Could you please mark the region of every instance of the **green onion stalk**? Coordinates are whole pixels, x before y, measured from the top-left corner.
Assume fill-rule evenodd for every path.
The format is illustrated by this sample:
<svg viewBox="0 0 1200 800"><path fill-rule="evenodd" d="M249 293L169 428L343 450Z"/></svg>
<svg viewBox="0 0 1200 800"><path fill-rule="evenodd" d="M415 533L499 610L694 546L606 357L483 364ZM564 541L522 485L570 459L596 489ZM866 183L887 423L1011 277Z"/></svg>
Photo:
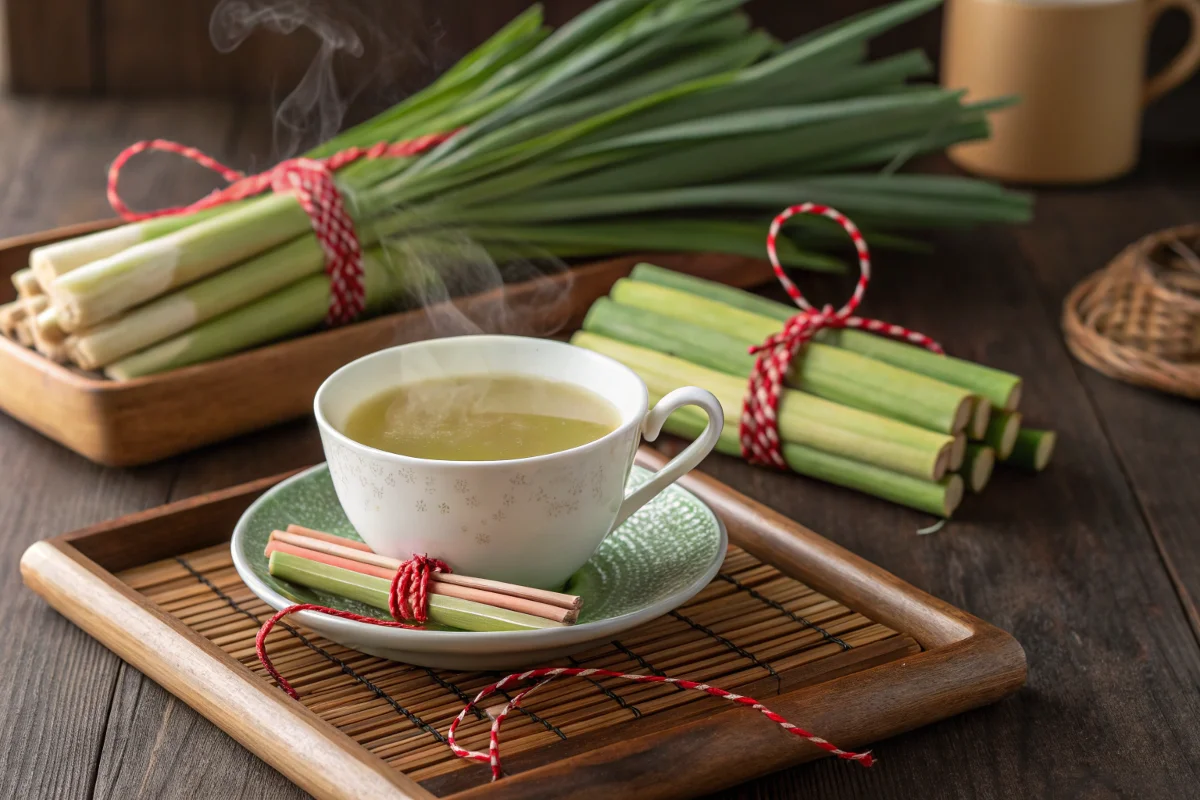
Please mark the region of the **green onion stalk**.
<svg viewBox="0 0 1200 800"><path fill-rule="evenodd" d="M939 0L907 0L857 15L785 45L751 26L739 0L603 0L557 30L544 25L539 7L530 8L421 92L305 154L319 159L349 147L451 132L450 138L415 156L353 162L336 173L362 240L386 249L413 237L437 237L451 230L471 237L497 258L590 256L637 249L760 254L765 218L800 199L832 205L863 222L876 244L912 248L912 227L1024 221L1030 216L1030 199L981 180L896 172L910 156L987 135L987 115L1003 103L964 103L962 93L909 82L929 75L930 64L918 51L870 62L864 53L870 39L937 6ZM266 195L206 211L134 223L33 251L30 267L54 305L57 325L77 338L72 349L91 367L110 367L222 320L230 327L204 355L213 359L261 343L234 313L266 302L299 304L321 274L309 219L292 195ZM780 253L789 266L827 270L841 267L822 250L842 244L828 220L812 219L789 226ZM272 335L289 337L310 329L311 316L297 312L286 326L278 314ZM921 370L839 341L841 347L916 372ZM982 389L933 370L924 375L983 394ZM993 404L1009 408L997 392ZM176 361L157 359L164 370Z"/></svg>

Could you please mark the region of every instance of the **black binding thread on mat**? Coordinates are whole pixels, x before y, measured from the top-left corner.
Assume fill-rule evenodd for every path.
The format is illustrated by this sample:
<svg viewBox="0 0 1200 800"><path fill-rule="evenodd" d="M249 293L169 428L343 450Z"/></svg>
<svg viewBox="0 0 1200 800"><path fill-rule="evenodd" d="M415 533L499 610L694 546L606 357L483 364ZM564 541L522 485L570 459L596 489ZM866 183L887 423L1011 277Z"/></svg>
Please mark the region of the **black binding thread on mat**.
<svg viewBox="0 0 1200 800"><path fill-rule="evenodd" d="M802 626L816 631L825 639L840 646L845 650L849 650L853 647L836 636L831 634L820 626L792 612L776 601L763 595L730 575L718 573L717 577L730 583L742 591L746 592L756 599L774 608Z"/></svg>
<svg viewBox="0 0 1200 800"><path fill-rule="evenodd" d="M778 683L781 679L773 667L768 663L762 661L753 654L726 638L721 636L705 626L672 609L669 614L695 629L713 638L735 653L750 661L757 666L765 669Z"/></svg>
<svg viewBox="0 0 1200 800"><path fill-rule="evenodd" d="M637 662L643 669L651 673L660 677L667 677L665 672L655 667L640 655L635 652L617 640L612 640L610 643L623 654ZM686 691L676 684L671 684L676 691Z"/></svg>
<svg viewBox="0 0 1200 800"><path fill-rule="evenodd" d="M567 740L567 735L559 728L537 714L518 705L514 709L526 715L532 720L539 723L549 731L553 732L563 740ZM512 701L512 696L506 691L502 689L497 689L508 701ZM492 673L497 676L500 673Z"/></svg>
<svg viewBox="0 0 1200 800"><path fill-rule="evenodd" d="M339 667L342 672L367 688L378 698L384 700L398 713L404 716L413 724L432 735L440 743L448 743L443 735L415 714L404 707L393 698L365 677L359 674L342 660L315 644L293 627L281 620L279 624L300 641L303 645L322 656ZM237 602L190 565L184 558L178 556L174 559L197 580L209 589L235 611L242 614L260 626L264 623L258 616L241 607Z"/></svg>
<svg viewBox="0 0 1200 800"><path fill-rule="evenodd" d="M595 686L606 696L613 700L621 707L630 711L635 718L640 718L643 714L636 706L628 702L594 679L587 677L586 680ZM575 667L583 667L582 663L573 657L568 656L569 662Z"/></svg>
<svg viewBox="0 0 1200 800"><path fill-rule="evenodd" d="M431 668L423 667L428 676L438 684L455 695L463 702L465 706L470 706L470 709L477 719L482 720L486 718L484 713L476 706L471 703L471 699L454 683L440 677Z"/></svg>

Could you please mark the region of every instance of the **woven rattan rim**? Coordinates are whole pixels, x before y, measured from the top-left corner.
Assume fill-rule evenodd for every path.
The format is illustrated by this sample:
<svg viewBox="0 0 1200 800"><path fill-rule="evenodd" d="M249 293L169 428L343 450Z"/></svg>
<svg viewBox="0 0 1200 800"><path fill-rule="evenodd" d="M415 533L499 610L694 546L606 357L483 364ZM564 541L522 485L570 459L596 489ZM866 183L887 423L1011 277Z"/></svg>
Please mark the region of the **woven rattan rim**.
<svg viewBox="0 0 1200 800"><path fill-rule="evenodd" d="M1083 363L1118 380L1200 400L1200 223L1158 231L1129 246L1102 270L1087 277L1073 288L1065 300L1062 322L1066 342L1073 355Z"/></svg>

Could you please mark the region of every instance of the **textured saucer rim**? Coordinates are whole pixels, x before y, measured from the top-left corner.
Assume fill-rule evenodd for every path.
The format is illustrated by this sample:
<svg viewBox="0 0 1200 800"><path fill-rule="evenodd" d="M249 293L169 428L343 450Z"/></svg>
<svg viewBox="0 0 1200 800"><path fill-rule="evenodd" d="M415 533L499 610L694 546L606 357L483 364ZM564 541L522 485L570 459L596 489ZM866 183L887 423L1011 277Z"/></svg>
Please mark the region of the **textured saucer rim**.
<svg viewBox="0 0 1200 800"><path fill-rule="evenodd" d="M652 605L618 616L564 627L524 631L464 632L380 627L309 611L302 611L292 615L295 620L334 641L341 639L377 642L379 648L429 653L479 651L507 653L572 646L611 636L661 616L687 602L712 581L724 560L728 549L727 531L721 518L700 498L686 489L676 485L677 489L690 495L713 521L718 532L718 546L714 557L701 576L684 588ZM328 467L322 462L282 481L265 491L243 512L235 526L230 544L235 569L252 593L277 611L296 604L262 582L246 559L239 544L246 535L250 518L278 492Z"/></svg>

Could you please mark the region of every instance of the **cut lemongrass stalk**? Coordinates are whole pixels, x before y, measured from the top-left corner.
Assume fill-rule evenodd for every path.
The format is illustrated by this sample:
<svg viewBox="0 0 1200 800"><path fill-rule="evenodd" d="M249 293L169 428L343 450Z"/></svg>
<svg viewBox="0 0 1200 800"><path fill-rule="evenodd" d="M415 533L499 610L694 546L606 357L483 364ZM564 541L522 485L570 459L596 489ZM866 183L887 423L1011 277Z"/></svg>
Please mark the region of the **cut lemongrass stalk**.
<svg viewBox="0 0 1200 800"><path fill-rule="evenodd" d="M352 548L369 552L373 552L366 543L295 524L289 524L287 527L287 532L297 534L311 538L318 539Z"/></svg>
<svg viewBox="0 0 1200 800"><path fill-rule="evenodd" d="M962 467L966 455L967 443L967 437L965 433L960 433L955 436L954 442L951 448L948 462L949 470L953 471L957 471Z"/></svg>
<svg viewBox="0 0 1200 800"><path fill-rule="evenodd" d="M58 277L85 265L114 255L137 244L170 233L214 215L231 210L240 203L232 203L225 206L184 215L171 215L109 228L90 234L65 240L33 249L29 256L29 264L40 284L45 287Z"/></svg>
<svg viewBox="0 0 1200 800"><path fill-rule="evenodd" d="M320 563L276 551L269 557L269 572L274 577L363 603L384 611L388 610L391 581ZM533 630L562 627L564 623L466 600L439 595L430 595L428 602L428 617L432 622L467 631L488 632L514 630Z"/></svg>
<svg viewBox="0 0 1200 800"><path fill-rule="evenodd" d="M299 238L261 254L243 263L149 302L118 317L80 332L76 340L76 362L88 369L102 368L125 356L156 344L221 315L285 288L303 278L322 273L326 257L313 236Z"/></svg>
<svg viewBox="0 0 1200 800"><path fill-rule="evenodd" d="M37 336L45 341L52 343L61 343L67 336L58 324L56 309L51 305L39 312L32 319L32 325Z"/></svg>
<svg viewBox="0 0 1200 800"><path fill-rule="evenodd" d="M994 405L1007 410L1015 409L1020 401L1021 380L1018 376L962 359L938 355L920 347L858 330L836 330L824 329L816 336L819 341L836 346L967 389L986 398ZM647 264L636 266L632 278L686 291L782 322L794 316L798 311L795 307L773 301L736 288Z"/></svg>
<svg viewBox="0 0 1200 800"><path fill-rule="evenodd" d="M1020 431L1022 415L1018 412L997 410L994 409L983 442L993 448L996 452L996 458L1002 461L1007 460L1012 453Z"/></svg>
<svg viewBox="0 0 1200 800"><path fill-rule="evenodd" d="M971 420L968 426L968 435L971 440L982 440L985 436L993 408L989 400L977 395Z"/></svg>
<svg viewBox="0 0 1200 800"><path fill-rule="evenodd" d="M518 598L573 611L580 608L582 599L577 596L485 579L459 575L454 573L439 573L432 579L438 582L478 591ZM402 560L375 553L371 550L345 545L336 541L337 537L319 538L289 531L273 531L269 538L270 542L279 542L374 566L387 571L390 578L402 566Z"/></svg>
<svg viewBox="0 0 1200 800"><path fill-rule="evenodd" d="M747 320L738 317L744 313L698 296L651 284L625 280L614 287L614 299L599 298L584 319L583 330L676 356L690 362L741 377L749 376L756 358L748 352L748 345L760 343L767 336L755 340L755 334L769 330L764 323L760 330L752 328L761 319L777 332L779 323L761 318ZM953 433L966 425L974 403L968 391L837 348L810 342L796 357L788 377L788 385L825 399L943 433ZM720 320L726 311L732 311L734 319Z"/></svg>
<svg viewBox="0 0 1200 800"><path fill-rule="evenodd" d="M14 336L17 323L26 317L27 313L24 302L20 300L15 300L0 306L0 331L5 335L10 337Z"/></svg>
<svg viewBox="0 0 1200 800"><path fill-rule="evenodd" d="M794 443L784 443L782 452L789 469L799 474L867 494L920 511L946 518L950 517L961 502L963 494L963 481L959 475L950 474L936 482L923 480ZM684 408L674 412L663 427L668 433L688 439L695 439L705 427L706 421L701 413L690 408ZM741 455L736 422L728 422L723 430L716 448L721 453L736 457Z"/></svg>
<svg viewBox="0 0 1200 800"><path fill-rule="evenodd" d="M1027 428L1021 428L1016 437L1013 448L1008 456L1002 459L1004 463L1009 464L1033 471L1040 472L1046 467L1052 457L1056 442L1056 435L1055 431Z"/></svg>
<svg viewBox="0 0 1200 800"><path fill-rule="evenodd" d="M778 421L779 431L783 440L801 444L928 480L938 480L945 474L953 438L867 412L839 405L796 390L785 390L780 399ZM680 359L585 332L578 332L570 339L573 344L607 355L634 369L653 392L663 395L680 386L695 385L709 390L718 398L727 417L735 420L740 418L745 390L745 380L704 368Z"/></svg>
<svg viewBox="0 0 1200 800"><path fill-rule="evenodd" d="M431 594L473 601L498 608L529 614L558 622L573 623L579 614L576 609L568 609L519 597L441 582L438 574L430 577L429 590ZM282 552L316 562L392 581L397 571L387 569L351 559L326 553L273 539L269 541L265 553L268 557L274 552Z"/></svg>
<svg viewBox="0 0 1200 800"><path fill-rule="evenodd" d="M329 278L323 273L307 277L281 290L228 312L178 335L116 361L105 368L105 374L112 379L129 379L206 361L317 328L327 316L330 299ZM377 248L364 252L363 267L367 312L377 311L396 301L417 272L406 264L388 265L388 259L398 254L383 252Z"/></svg>
<svg viewBox="0 0 1200 800"><path fill-rule="evenodd" d="M100 260L91 262L60 276L44 287L54 299L63 329L74 332L115 316L120 313L297 237L310 229L311 222L293 194L267 194L233 211L210 218L157 238L147 240Z"/></svg>
<svg viewBox="0 0 1200 800"><path fill-rule="evenodd" d="M967 487L974 493L981 492L991 478L996 460L994 449L990 446L974 443L968 443L966 450L966 455L963 465L959 471L963 476Z"/></svg>
<svg viewBox="0 0 1200 800"><path fill-rule="evenodd" d="M32 332L32 327L27 316L16 321L14 328L14 337L17 342L26 347L33 347L34 343Z"/></svg>
<svg viewBox="0 0 1200 800"><path fill-rule="evenodd" d="M28 316L24 321L28 328L32 341L32 346L45 358L59 364L64 364L70 362L69 350L64 341L60 339L56 341L43 337L38 328L37 323L38 316Z"/></svg>
<svg viewBox="0 0 1200 800"><path fill-rule="evenodd" d="M30 268L25 268L17 271L12 274L12 282L19 298L28 298L45 293Z"/></svg>

